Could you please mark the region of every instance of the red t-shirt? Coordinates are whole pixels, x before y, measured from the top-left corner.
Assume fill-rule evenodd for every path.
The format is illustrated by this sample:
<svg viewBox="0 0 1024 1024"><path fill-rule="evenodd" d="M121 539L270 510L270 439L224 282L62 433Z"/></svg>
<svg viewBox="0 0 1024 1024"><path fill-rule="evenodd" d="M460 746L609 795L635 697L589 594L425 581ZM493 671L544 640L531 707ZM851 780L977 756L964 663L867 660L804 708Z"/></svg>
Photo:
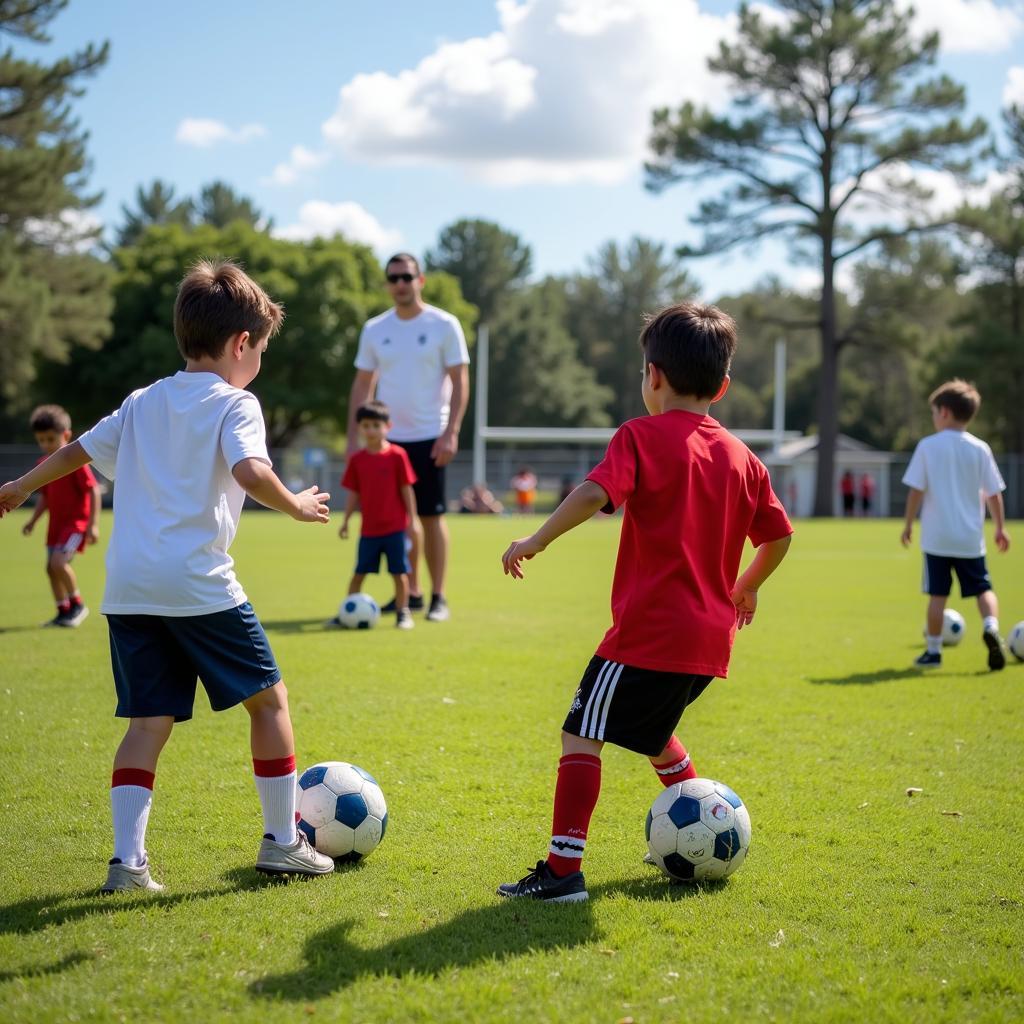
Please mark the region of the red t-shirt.
<svg viewBox="0 0 1024 1024"><path fill-rule="evenodd" d="M736 626L736 612L731 596L747 537L756 546L793 533L787 515L773 491L766 468L747 447L711 417L677 410L625 422L613 436L604 459L587 477L605 490L614 509L626 503L611 597L613 623L597 650L599 656L638 668L725 677Z"/></svg>
<svg viewBox="0 0 1024 1024"><path fill-rule="evenodd" d="M376 454L362 449L353 454L348 461L342 481L342 486L357 493L360 499L361 513L361 535L368 537L382 536L405 530L409 527L407 510L401 494L401 486L415 484L416 478L406 452L402 447L392 443Z"/></svg>
<svg viewBox="0 0 1024 1024"><path fill-rule="evenodd" d="M54 546L64 543L72 534L86 532L90 516L92 489L96 484L96 478L87 464L63 477L39 488L45 497L48 511L47 546ZM45 460L39 459L37 465Z"/></svg>

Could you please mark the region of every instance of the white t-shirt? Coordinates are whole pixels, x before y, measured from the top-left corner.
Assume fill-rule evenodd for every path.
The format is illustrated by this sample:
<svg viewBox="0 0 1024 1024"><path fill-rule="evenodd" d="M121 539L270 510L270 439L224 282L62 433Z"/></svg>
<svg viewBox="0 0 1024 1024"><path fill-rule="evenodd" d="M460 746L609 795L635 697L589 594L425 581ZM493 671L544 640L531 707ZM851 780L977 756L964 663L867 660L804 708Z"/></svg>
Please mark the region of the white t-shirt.
<svg viewBox="0 0 1024 1024"><path fill-rule="evenodd" d="M234 387L212 372L181 372L130 394L119 408L78 439L102 475L117 481L114 493L114 524L106 558L107 573L102 612L116 614L147 614L177 617L204 615L237 607L247 600L227 552L236 532L245 494L230 472L243 459L256 458L270 465L261 406L253 394Z"/></svg>
<svg viewBox="0 0 1024 1024"><path fill-rule="evenodd" d="M355 362L356 369L378 372L377 398L388 405L392 423L389 438L399 443L437 439L448 426L452 385L446 371L452 367L469 363L468 349L459 321L452 315L428 304L420 314L409 320L402 320L393 309L367 321L362 330Z"/></svg>
<svg viewBox="0 0 1024 1024"><path fill-rule="evenodd" d="M951 557L974 558L985 554L984 532L985 500L1001 492L1005 486L988 444L968 432L955 429L945 429L920 440L903 477L904 485L924 492L921 514L921 548L926 553Z"/></svg>

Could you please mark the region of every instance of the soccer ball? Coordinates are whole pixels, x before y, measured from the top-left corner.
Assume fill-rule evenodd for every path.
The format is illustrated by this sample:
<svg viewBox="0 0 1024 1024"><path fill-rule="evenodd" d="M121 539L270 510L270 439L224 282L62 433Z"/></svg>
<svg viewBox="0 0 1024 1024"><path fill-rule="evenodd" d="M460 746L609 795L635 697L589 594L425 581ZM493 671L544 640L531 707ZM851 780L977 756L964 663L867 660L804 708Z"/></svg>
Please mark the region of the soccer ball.
<svg viewBox="0 0 1024 1024"><path fill-rule="evenodd" d="M942 638L944 646L954 646L960 643L964 635L965 629L965 620L960 613L952 609L945 609L943 615Z"/></svg>
<svg viewBox="0 0 1024 1024"><path fill-rule="evenodd" d="M741 799L727 785L707 779L698 778L684 781L666 788L655 800L646 820L646 834L650 852L656 864L672 879L689 881L722 880L737 870L743 861L749 846L751 831L749 814Z"/></svg>
<svg viewBox="0 0 1024 1024"><path fill-rule="evenodd" d="M376 601L371 595L364 593L355 593L346 597L339 607L338 619L345 628L356 629L368 629L375 625L380 615L380 608Z"/></svg>
<svg viewBox="0 0 1024 1024"><path fill-rule="evenodd" d="M337 860L357 861L372 852L379 844L385 833L388 819L385 798L377 782L362 768L345 762L327 761L316 764L302 773L297 782L297 828L303 831L317 850Z"/></svg>
<svg viewBox="0 0 1024 1024"><path fill-rule="evenodd" d="M1012 627L1008 636L1007 643L1012 654L1020 661L1024 661L1024 621L1021 621Z"/></svg>

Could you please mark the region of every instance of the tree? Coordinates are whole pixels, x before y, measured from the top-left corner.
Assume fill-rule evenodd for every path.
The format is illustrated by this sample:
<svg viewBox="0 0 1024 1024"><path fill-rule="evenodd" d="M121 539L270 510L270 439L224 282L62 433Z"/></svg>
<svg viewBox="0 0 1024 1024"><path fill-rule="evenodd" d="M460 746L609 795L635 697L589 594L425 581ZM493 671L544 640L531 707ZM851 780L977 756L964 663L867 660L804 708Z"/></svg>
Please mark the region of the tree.
<svg viewBox="0 0 1024 1024"><path fill-rule="evenodd" d="M697 289L697 284L680 265L679 259L662 244L635 236L623 248L615 241L606 242L588 262L588 273L575 278L571 283L568 321L570 332L578 341L583 362L596 369L598 381L613 394L611 409L617 422L644 414L640 388L641 356L636 342L646 316L672 303L691 297Z"/></svg>
<svg viewBox="0 0 1024 1024"><path fill-rule="evenodd" d="M264 222L262 214L250 199L239 194L228 184L222 181L215 181L201 189L199 197L195 204L195 212L198 222L218 228L225 228L235 222L240 221L254 228L260 227L268 231L272 225L271 221Z"/></svg>
<svg viewBox="0 0 1024 1024"><path fill-rule="evenodd" d="M517 235L492 222L478 219L461 219L441 230L436 249L428 251L425 260L428 270L443 270L459 280L463 296L478 308L481 323L492 323L498 314L501 304L513 291L524 283L530 272L532 259L531 249Z"/></svg>
<svg viewBox="0 0 1024 1024"><path fill-rule="evenodd" d="M933 225L923 210L930 193L913 179L911 168L924 166L964 172L964 157L986 130L981 118L964 125L956 115L964 108L964 89L945 75L920 80L937 56L938 34L917 38L911 28L912 11L898 6L894 0L776 0L784 18L769 20L749 4L740 5L737 43L723 42L708 67L728 77L737 96L733 110L721 117L687 102L673 114L667 108L654 111L647 185L656 192L684 179L727 176L732 182L718 197L702 201L693 222L704 229L703 242L694 254L708 254L778 236L788 239L799 257L816 247L822 280L817 321L822 359L817 383L818 465L814 508L817 515L832 514L835 440L839 429L839 354L852 341L839 322L835 278L837 266L876 243ZM887 212L886 223L870 224L856 208L867 197Z"/></svg>
<svg viewBox="0 0 1024 1024"><path fill-rule="evenodd" d="M29 401L29 388L39 358L66 359L73 345L98 346L109 329L110 298L106 267L86 252L98 232L81 213L98 200L85 194L86 136L72 116L70 101L82 93L81 81L97 72L107 61L108 43L98 47L91 45L49 64L17 57L11 48L0 54L0 402L7 417L23 410ZM47 44L46 26L67 4L67 0L3 0L0 4L0 32L29 43Z"/></svg>
<svg viewBox="0 0 1024 1024"><path fill-rule="evenodd" d="M118 231L116 245L121 246L135 245L146 228L152 225L177 224L187 226L193 222L194 204L191 199L174 200L174 187L156 178L148 187L139 186L136 191L134 210L124 203L121 208L124 220Z"/></svg>

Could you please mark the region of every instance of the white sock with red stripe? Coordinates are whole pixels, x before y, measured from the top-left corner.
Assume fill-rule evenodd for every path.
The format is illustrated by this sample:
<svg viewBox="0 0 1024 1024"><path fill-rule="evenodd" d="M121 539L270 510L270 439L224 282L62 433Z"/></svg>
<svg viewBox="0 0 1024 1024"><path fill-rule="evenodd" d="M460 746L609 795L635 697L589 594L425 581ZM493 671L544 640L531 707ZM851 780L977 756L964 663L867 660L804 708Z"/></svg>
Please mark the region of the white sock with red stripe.
<svg viewBox="0 0 1024 1024"><path fill-rule="evenodd" d="M114 835L114 859L128 866L138 866L146 862L145 835L151 806L155 773L140 769L115 769L112 774L111 789L111 800Z"/></svg>
<svg viewBox="0 0 1024 1024"><path fill-rule="evenodd" d="M288 757L268 760L253 759L255 781L261 804L264 822L264 833L285 845L294 844L296 837L295 819L296 781L295 756L290 754Z"/></svg>
<svg viewBox="0 0 1024 1024"><path fill-rule="evenodd" d="M687 751L677 737L673 735L669 743L661 754L650 760L660 780L665 787L671 786L678 782L699 777Z"/></svg>

